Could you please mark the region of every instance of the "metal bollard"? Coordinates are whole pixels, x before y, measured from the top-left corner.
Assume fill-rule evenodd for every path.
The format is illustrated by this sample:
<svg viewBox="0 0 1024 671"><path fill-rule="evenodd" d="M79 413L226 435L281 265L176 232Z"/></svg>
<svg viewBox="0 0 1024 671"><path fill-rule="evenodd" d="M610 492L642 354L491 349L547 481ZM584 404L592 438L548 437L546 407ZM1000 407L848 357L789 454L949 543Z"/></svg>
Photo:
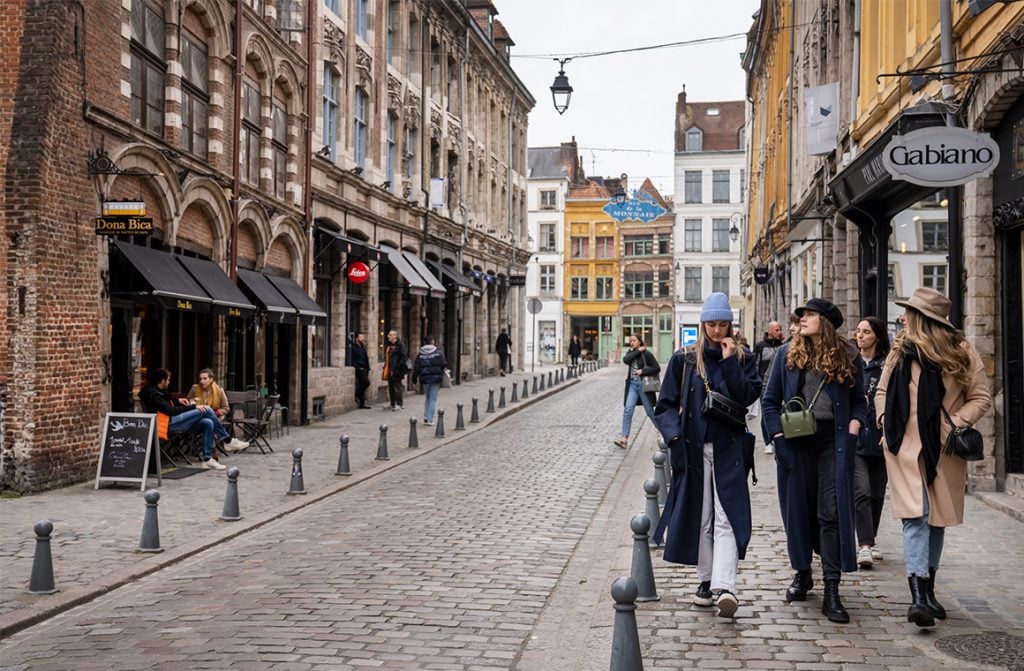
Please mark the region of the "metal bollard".
<svg viewBox="0 0 1024 671"><path fill-rule="evenodd" d="M350 467L349 456L349 445L350 439L348 435L342 435L339 440L340 445L338 466L335 475L343 476L347 476L352 474Z"/></svg>
<svg viewBox="0 0 1024 671"><path fill-rule="evenodd" d="M630 576L622 576L614 581L611 590L611 594L615 602L615 608L610 666L610 671L643 671L643 664L635 615L638 586Z"/></svg>
<svg viewBox="0 0 1024 671"><path fill-rule="evenodd" d="M375 460L389 460L387 441L387 434L388 428L386 424L381 424L379 428L379 439L377 455L376 455Z"/></svg>
<svg viewBox="0 0 1024 671"><path fill-rule="evenodd" d="M672 476L670 454L667 446L663 439L659 436L657 443L658 447L658 450L664 453L666 458L665 459L664 465L666 481L671 482Z"/></svg>
<svg viewBox="0 0 1024 671"><path fill-rule="evenodd" d="M410 426L408 442L408 448L417 448L419 447L417 431L417 419L413 416L409 421Z"/></svg>
<svg viewBox="0 0 1024 671"><path fill-rule="evenodd" d="M512 391L510 401L510 403L514 403L519 401L517 390L518 388L518 382L513 380L512 385Z"/></svg>
<svg viewBox="0 0 1024 671"><path fill-rule="evenodd" d="M478 398L474 397L472 399L471 414L470 423L477 423L481 422L478 407Z"/></svg>
<svg viewBox="0 0 1024 671"><path fill-rule="evenodd" d="M457 412L455 430L457 431L466 429L464 421L463 410L463 404L457 402Z"/></svg>
<svg viewBox="0 0 1024 671"><path fill-rule="evenodd" d="M225 498L222 513L220 519L226 521L236 521L241 519L238 496L238 478L240 474L240 470L236 467L232 466L226 472L227 481Z"/></svg>
<svg viewBox="0 0 1024 671"><path fill-rule="evenodd" d="M645 514L650 521L648 535L648 540L656 546L660 544L654 542L654 533L660 521L660 511L659 498L660 486L656 479L649 479L644 482L643 487L646 495Z"/></svg>
<svg viewBox="0 0 1024 671"><path fill-rule="evenodd" d="M528 387L529 379L524 379L522 383L522 394L521 398L524 400L528 398Z"/></svg>
<svg viewBox="0 0 1024 671"><path fill-rule="evenodd" d="M138 552L150 552L155 553L164 551L160 546L157 506L160 498L160 493L154 489L150 489L145 492L144 497L146 503L146 507L141 537L139 547L135 550Z"/></svg>
<svg viewBox="0 0 1024 671"><path fill-rule="evenodd" d="M496 412L495 408L494 393L494 388L488 390L488 402L486 410L487 413L492 413Z"/></svg>
<svg viewBox="0 0 1024 671"><path fill-rule="evenodd" d="M301 448L295 448L292 452L293 462L290 485L287 494L292 495L303 494L307 493L304 487L302 468L302 460L303 452Z"/></svg>
<svg viewBox="0 0 1024 671"><path fill-rule="evenodd" d="M654 463L654 479L659 485L658 502L660 506L664 506L667 500L667 476L665 466L666 456L665 452L657 451L651 456Z"/></svg>
<svg viewBox="0 0 1024 671"><path fill-rule="evenodd" d="M636 583L639 591L636 601L644 602L661 600L656 590L648 536L651 526L649 518L644 514L638 514L631 519L630 527L633 532L634 541L631 566L631 576Z"/></svg>
<svg viewBox="0 0 1024 671"><path fill-rule="evenodd" d="M537 376L533 376L532 381L532 389L531 393L533 394L537 394L538 392L538 387Z"/></svg>
<svg viewBox="0 0 1024 671"><path fill-rule="evenodd" d="M445 411L442 409L437 409L437 416L435 432L435 438L443 438L445 435L444 421L444 417Z"/></svg>
<svg viewBox="0 0 1024 671"><path fill-rule="evenodd" d="M40 520L34 526L36 541L35 550L28 590L30 594L42 595L51 594L59 591L55 586L53 572L50 537L54 527L50 520Z"/></svg>
<svg viewBox="0 0 1024 671"><path fill-rule="evenodd" d="M498 405L498 408L506 408L506 388L503 384L500 387L500 393Z"/></svg>
<svg viewBox="0 0 1024 671"><path fill-rule="evenodd" d="M554 386L553 383L553 371L549 371L548 374L547 383L547 387L550 388Z"/></svg>
<svg viewBox="0 0 1024 671"><path fill-rule="evenodd" d="M540 376L540 382L539 387L540 391L544 391L545 389L545 377L543 373Z"/></svg>

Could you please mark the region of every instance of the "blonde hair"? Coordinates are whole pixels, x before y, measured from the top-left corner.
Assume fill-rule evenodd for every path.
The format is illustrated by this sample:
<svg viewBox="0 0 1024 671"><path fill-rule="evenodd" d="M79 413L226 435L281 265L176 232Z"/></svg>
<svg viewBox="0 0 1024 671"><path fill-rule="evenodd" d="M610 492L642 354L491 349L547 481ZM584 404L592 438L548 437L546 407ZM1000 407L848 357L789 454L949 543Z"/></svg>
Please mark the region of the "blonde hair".
<svg viewBox="0 0 1024 671"><path fill-rule="evenodd" d="M820 326L817 342L811 337L804 337L798 332L793 338L787 357L786 364L791 369L804 370L811 369L822 373L826 382L853 382L854 367L853 358L854 349L845 338L838 333L832 322L821 315L819 320Z"/></svg>
<svg viewBox="0 0 1024 671"><path fill-rule="evenodd" d="M962 333L925 317L913 309L908 309L905 314L905 328L896 335L892 348L886 360L886 366L903 361L908 344L913 344L917 349L922 361L937 365L943 373L950 375L966 388L971 382L971 361L969 353L963 346L965 341Z"/></svg>
<svg viewBox="0 0 1024 671"><path fill-rule="evenodd" d="M694 345L696 360L697 371L701 378L708 380L704 355L704 348L707 341L706 331L704 326L705 322L701 322L696 343ZM737 350L736 357L741 364L745 356L743 347L737 345ZM725 337L733 337L732 324L730 323Z"/></svg>

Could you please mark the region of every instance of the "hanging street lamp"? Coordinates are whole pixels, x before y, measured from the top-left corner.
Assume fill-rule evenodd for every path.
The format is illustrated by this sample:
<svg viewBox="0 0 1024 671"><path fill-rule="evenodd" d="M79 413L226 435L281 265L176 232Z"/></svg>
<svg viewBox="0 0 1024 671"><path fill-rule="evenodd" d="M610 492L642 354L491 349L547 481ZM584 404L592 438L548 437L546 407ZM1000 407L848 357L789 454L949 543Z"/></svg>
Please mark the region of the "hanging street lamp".
<svg viewBox="0 0 1024 671"><path fill-rule="evenodd" d="M568 109L573 89L569 82L567 77L564 72L564 65L572 60L571 58L559 59L556 58L560 65L559 72L550 88L552 95L554 108L561 116Z"/></svg>

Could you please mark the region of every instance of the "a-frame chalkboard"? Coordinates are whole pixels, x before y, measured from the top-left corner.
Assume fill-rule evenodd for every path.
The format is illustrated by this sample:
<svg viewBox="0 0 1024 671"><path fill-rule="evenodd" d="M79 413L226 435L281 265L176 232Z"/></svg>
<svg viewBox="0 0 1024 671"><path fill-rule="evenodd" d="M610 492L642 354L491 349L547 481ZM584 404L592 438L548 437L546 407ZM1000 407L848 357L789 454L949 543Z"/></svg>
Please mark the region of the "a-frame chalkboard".
<svg viewBox="0 0 1024 671"><path fill-rule="evenodd" d="M156 414L114 413L107 413L103 422L100 450L95 488L99 488L101 482L121 482L140 483L140 490L145 490L151 456L155 458L155 467L158 485L162 485L160 453L156 432L157 418Z"/></svg>

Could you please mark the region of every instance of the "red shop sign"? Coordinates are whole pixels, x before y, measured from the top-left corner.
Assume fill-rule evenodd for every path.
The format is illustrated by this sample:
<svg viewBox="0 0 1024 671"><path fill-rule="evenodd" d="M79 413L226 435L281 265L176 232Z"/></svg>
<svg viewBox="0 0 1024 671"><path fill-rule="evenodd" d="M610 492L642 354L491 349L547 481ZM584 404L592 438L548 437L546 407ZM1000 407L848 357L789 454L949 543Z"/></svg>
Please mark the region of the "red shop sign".
<svg viewBox="0 0 1024 671"><path fill-rule="evenodd" d="M357 261L350 264L347 274L348 280L356 284L361 284L365 282L369 279L369 274L370 270L366 264L362 262Z"/></svg>

